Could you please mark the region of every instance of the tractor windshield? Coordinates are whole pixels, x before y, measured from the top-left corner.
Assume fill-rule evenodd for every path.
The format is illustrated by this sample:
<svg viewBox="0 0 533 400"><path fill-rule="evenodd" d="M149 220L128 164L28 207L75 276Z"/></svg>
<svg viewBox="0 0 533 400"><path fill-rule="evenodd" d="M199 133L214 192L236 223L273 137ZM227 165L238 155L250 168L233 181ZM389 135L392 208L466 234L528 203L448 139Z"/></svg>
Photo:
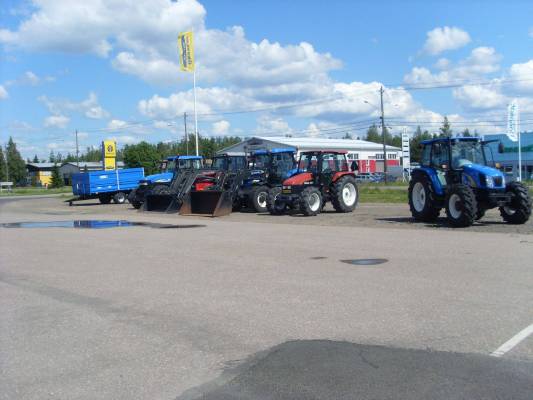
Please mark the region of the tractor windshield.
<svg viewBox="0 0 533 400"><path fill-rule="evenodd" d="M293 168L294 164L294 160L293 153L285 152L281 152L283 153L278 153L272 154L272 173L276 174L280 176L283 176L289 172Z"/></svg>
<svg viewBox="0 0 533 400"><path fill-rule="evenodd" d="M225 157L216 157L213 159L212 168L222 170L226 170L227 168L227 158Z"/></svg>
<svg viewBox="0 0 533 400"><path fill-rule="evenodd" d="M452 161L452 168L456 169L461 168L466 165L475 164L486 165L486 161L485 156L481 142L470 140L466 141L452 141L451 145Z"/></svg>
<svg viewBox="0 0 533 400"><path fill-rule="evenodd" d="M200 169L201 167L201 160L197 159L184 159L180 160L179 161L179 168L182 169Z"/></svg>
<svg viewBox="0 0 533 400"><path fill-rule="evenodd" d="M175 161L173 160L169 160L161 163L161 167L160 170L162 173L175 171L174 170L175 168Z"/></svg>
<svg viewBox="0 0 533 400"><path fill-rule="evenodd" d="M303 170L309 172L316 172L317 170L317 162L318 162L316 154L310 153L303 153L300 157L299 166L298 164L298 169Z"/></svg>
<svg viewBox="0 0 533 400"><path fill-rule="evenodd" d="M267 169L269 164L269 155L267 154L257 154L253 156L253 161L252 168L255 169Z"/></svg>

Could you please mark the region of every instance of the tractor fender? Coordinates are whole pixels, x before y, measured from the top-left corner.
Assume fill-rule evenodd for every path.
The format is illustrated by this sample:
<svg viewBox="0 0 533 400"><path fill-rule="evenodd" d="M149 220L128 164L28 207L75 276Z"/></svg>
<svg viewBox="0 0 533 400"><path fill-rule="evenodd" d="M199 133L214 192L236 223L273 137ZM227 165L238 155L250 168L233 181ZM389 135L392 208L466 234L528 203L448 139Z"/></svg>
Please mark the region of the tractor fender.
<svg viewBox="0 0 533 400"><path fill-rule="evenodd" d="M355 174L353 172L349 171L340 171L342 172L337 172L333 175L332 179L332 183L336 182L336 181L345 176L351 176L355 178Z"/></svg>
<svg viewBox="0 0 533 400"><path fill-rule="evenodd" d="M434 168L426 167L421 167L413 170L411 174L412 178L419 176L426 176L430 181L435 192L439 196L445 196L444 190L438 178L437 173Z"/></svg>
<svg viewBox="0 0 533 400"><path fill-rule="evenodd" d="M301 185L305 183L305 182L312 181L313 179L313 174L310 172L304 172L293 176L287 179L283 182L283 185L288 186L297 185Z"/></svg>

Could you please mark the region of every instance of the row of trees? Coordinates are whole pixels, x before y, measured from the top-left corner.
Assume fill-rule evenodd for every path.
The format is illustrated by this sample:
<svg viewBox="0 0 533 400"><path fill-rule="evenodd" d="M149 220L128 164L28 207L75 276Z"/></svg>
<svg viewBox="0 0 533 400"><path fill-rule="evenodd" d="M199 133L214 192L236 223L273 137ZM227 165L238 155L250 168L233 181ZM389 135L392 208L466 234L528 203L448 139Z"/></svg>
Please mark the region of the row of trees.
<svg viewBox="0 0 533 400"><path fill-rule="evenodd" d="M5 151L0 145L0 181L10 181L16 184L21 184L25 183L27 175L26 164L18 150L16 144L10 136Z"/></svg>

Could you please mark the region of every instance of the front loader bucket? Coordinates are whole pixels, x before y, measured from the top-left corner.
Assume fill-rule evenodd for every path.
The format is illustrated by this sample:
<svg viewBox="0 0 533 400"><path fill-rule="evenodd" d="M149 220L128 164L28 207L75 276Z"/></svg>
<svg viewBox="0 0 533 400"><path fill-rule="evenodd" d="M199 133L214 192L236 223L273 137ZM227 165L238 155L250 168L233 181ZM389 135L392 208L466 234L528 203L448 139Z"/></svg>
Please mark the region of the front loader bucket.
<svg viewBox="0 0 533 400"><path fill-rule="evenodd" d="M215 217L229 215L232 210L232 197L230 191L212 190L205 190L201 191L192 191L186 196L180 209L180 215L201 215Z"/></svg>
<svg viewBox="0 0 533 400"><path fill-rule="evenodd" d="M177 212L179 208L175 200L175 196L170 194L154 194L152 195L147 195L144 202L143 207L143 211L158 212Z"/></svg>

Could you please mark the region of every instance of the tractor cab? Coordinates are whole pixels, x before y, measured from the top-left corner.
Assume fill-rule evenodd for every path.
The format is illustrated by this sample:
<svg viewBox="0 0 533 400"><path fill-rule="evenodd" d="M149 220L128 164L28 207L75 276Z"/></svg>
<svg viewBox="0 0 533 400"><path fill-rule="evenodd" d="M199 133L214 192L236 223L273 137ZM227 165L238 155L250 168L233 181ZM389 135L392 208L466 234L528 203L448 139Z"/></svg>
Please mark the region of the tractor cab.
<svg viewBox="0 0 533 400"><path fill-rule="evenodd" d="M494 166L498 166L493 162L492 152L487 142L475 137L451 137L422 141L422 158L420 167L413 170L409 188L409 203L412 215L416 220L431 222L437 219L441 209L445 208L448 221L453 227L464 227L472 225L474 221L482 218L486 210L498 207L502 218L508 223L523 224L528 220L531 213L531 201L527 187L520 182L511 182L506 185L504 174Z"/></svg>
<svg viewBox="0 0 533 400"><path fill-rule="evenodd" d="M185 156L176 156L167 158L168 164L167 169L174 172L181 169L199 169L203 168L203 156L191 156L187 155Z"/></svg>
<svg viewBox="0 0 533 400"><path fill-rule="evenodd" d="M247 161L245 156L243 155L220 154L213 157L211 168L215 170L228 171L234 172L242 170L247 169Z"/></svg>
<svg viewBox="0 0 533 400"><path fill-rule="evenodd" d="M272 199L274 203L269 206L269 211L273 214L283 214L287 208L297 208L305 215L316 215L321 212L326 202L330 201L337 212L350 212L355 209L358 199L358 192L354 172L350 170L345 151L307 151L301 153L298 163L298 172L284 181L281 191L276 198Z"/></svg>

